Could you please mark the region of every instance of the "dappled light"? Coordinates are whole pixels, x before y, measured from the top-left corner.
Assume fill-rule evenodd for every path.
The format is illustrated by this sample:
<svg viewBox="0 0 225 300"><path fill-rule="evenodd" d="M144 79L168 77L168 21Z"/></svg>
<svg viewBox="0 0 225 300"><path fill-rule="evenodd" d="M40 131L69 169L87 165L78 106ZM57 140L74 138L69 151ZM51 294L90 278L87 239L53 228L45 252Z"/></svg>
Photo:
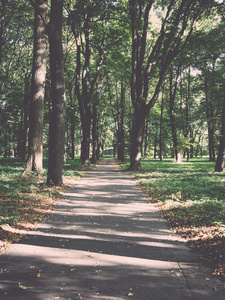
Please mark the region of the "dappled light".
<svg viewBox="0 0 225 300"><path fill-rule="evenodd" d="M201 266L199 256L194 252L186 247L183 240L169 230L167 224L154 205L149 204L149 200L132 179L123 172L115 171L115 164L99 164L95 171L90 172L86 177L79 181L68 191L64 193L64 198L58 202L48 221L42 224L35 230L31 231L20 241L12 245L5 254L0 257L1 272L0 273L1 299L7 299L15 293L24 299L44 299L47 295L61 299L111 299L118 300L130 298L146 300L153 299L174 299L192 299L192 292L197 298L213 297L212 289L204 287L210 272ZM216 288L217 280L210 277L210 284ZM196 278L198 278L198 286L196 286ZM217 292L218 299L222 299Z"/></svg>

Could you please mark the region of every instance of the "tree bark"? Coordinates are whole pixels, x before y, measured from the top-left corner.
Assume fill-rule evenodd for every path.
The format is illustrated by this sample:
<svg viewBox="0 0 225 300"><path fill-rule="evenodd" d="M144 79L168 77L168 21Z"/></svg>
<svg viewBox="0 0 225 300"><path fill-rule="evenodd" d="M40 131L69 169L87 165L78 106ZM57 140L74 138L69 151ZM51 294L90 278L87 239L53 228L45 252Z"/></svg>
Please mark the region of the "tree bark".
<svg viewBox="0 0 225 300"><path fill-rule="evenodd" d="M146 119L145 126L145 134L144 141L145 139L144 144L144 158L147 158L148 154L147 152L148 148L148 142L149 136L148 138L149 134L149 114Z"/></svg>
<svg viewBox="0 0 225 300"><path fill-rule="evenodd" d="M130 154L130 165L129 169L132 170L140 170L141 168L141 164L142 146L144 133L145 125L145 121L146 115L144 111L135 111L134 116L132 127L131 145Z"/></svg>
<svg viewBox="0 0 225 300"><path fill-rule="evenodd" d="M188 145L189 143L188 137L189 135L189 115L190 99L190 66L189 68L188 77L188 81L186 97L186 120L185 133L184 135L187 140L188 140ZM189 144L186 148L187 160L188 163L190 156L190 151Z"/></svg>
<svg viewBox="0 0 225 300"><path fill-rule="evenodd" d="M21 144L20 153L19 157L23 160L25 160L26 152L27 133L28 129L28 122L29 98L29 77L26 73L25 75L25 88L24 95L23 112L23 122L22 131Z"/></svg>
<svg viewBox="0 0 225 300"><path fill-rule="evenodd" d="M98 123L97 109L97 105L95 102L93 106L92 119L93 123L92 124L92 154L91 161L92 163L96 163L97 159L98 141L97 123Z"/></svg>
<svg viewBox="0 0 225 300"><path fill-rule="evenodd" d="M64 149L66 121L66 106L65 89L64 66L63 56L62 39L62 22L63 0L51 0L51 7L50 22L48 25L48 32L50 47L50 61L51 83L51 96L52 106L50 114L49 135L49 152L48 169L48 173L47 184L54 184L55 186L59 186L63 184L62 173L64 158Z"/></svg>
<svg viewBox="0 0 225 300"><path fill-rule="evenodd" d="M118 113L119 120L118 121L118 131L117 135L118 139L118 157L116 158L122 162L126 161L125 160L124 152L125 148L124 128L124 123L125 105L125 88L123 83L121 80L121 90L120 101L120 105Z"/></svg>
<svg viewBox="0 0 225 300"><path fill-rule="evenodd" d="M162 138L163 122L163 116L164 100L164 86L162 89L162 93L161 108L160 124L160 128L159 143L159 147L160 145L159 152L159 156L161 162L162 160L162 149L163 147L162 142Z"/></svg>
<svg viewBox="0 0 225 300"><path fill-rule="evenodd" d="M208 133L209 149L209 160L211 161L215 161L215 157L214 140L214 134L213 117L213 113L211 105L209 101L208 84L207 79L205 82L205 88L206 106L206 113L208 129Z"/></svg>
<svg viewBox="0 0 225 300"><path fill-rule="evenodd" d="M177 86L177 79L179 72L179 68L177 72L176 80L174 88L173 87L173 82L172 84L173 78L172 72L171 70L170 77L170 121L172 136L173 142L173 146L175 154L176 162L179 163L181 162L181 155L179 147L179 145L177 137L175 120L174 107L174 102L176 94Z"/></svg>
<svg viewBox="0 0 225 300"><path fill-rule="evenodd" d="M218 152L218 154L215 167L215 172L222 172L224 167L225 153L225 83L224 86L224 97L223 102L222 119L222 124L221 135L219 147Z"/></svg>
<svg viewBox="0 0 225 300"><path fill-rule="evenodd" d="M30 109L29 116L29 140L28 159L27 164L23 173L24 174L30 171L35 171L42 174L43 168L43 125L44 103L45 88L46 68L46 53L47 49L46 38L46 30L44 21L47 17L48 7L48 0L36 0L35 3L34 38L33 63L31 89Z"/></svg>

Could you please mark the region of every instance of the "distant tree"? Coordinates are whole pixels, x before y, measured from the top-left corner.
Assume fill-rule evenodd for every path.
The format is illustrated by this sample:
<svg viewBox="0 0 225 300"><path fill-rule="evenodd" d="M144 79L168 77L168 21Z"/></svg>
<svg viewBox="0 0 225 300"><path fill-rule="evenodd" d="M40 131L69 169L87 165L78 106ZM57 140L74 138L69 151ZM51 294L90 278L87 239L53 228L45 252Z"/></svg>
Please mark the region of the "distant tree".
<svg viewBox="0 0 225 300"><path fill-rule="evenodd" d="M175 76L173 75L173 70L171 70L170 75L169 82L170 80L170 86L169 90L170 90L169 100L170 122L171 129L173 142L173 147L175 152L176 162L179 163L181 162L181 151L180 146L178 140L176 129L175 117L174 106L174 102L176 94L178 82L178 77L180 74L180 67L178 67L176 71L176 72ZM174 83L173 82L173 78L174 76L175 78Z"/></svg>
<svg viewBox="0 0 225 300"><path fill-rule="evenodd" d="M126 89L125 88L125 84L122 78L121 82L115 83L115 94L116 92L115 99L116 99L114 104L113 102L113 96L111 90L111 86L107 76L107 80L109 99L112 113L115 125L116 137L116 142L115 142L117 150L117 159L123 162L125 159L125 153L124 155L125 147L125 131L124 127L125 119L125 93ZM118 91L118 84L120 87L120 91Z"/></svg>
<svg viewBox="0 0 225 300"><path fill-rule="evenodd" d="M95 85L98 79L99 73L99 69L103 61L103 48L105 35L104 22L105 24L104 13L105 1L95 1L95 6L93 3L85 0L86 1L76 2L72 10L68 9L69 12L71 28L76 42L77 52L77 58L75 71L76 75L75 92L78 100L81 120L82 130L81 155L81 162L84 164L89 164L90 148L90 138L92 114L91 107L91 98L94 92Z"/></svg>

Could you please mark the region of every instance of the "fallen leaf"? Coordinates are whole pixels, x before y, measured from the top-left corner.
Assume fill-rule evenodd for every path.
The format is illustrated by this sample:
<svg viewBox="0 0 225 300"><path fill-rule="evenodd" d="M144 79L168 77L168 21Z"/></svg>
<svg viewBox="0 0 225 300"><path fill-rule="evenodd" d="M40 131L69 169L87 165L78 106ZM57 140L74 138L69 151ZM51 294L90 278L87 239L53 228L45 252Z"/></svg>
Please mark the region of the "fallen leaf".
<svg viewBox="0 0 225 300"><path fill-rule="evenodd" d="M19 288L24 289L22 290L27 290L29 288L23 285L19 282L18 281Z"/></svg>
<svg viewBox="0 0 225 300"><path fill-rule="evenodd" d="M128 296L134 296L134 294L130 292L129 294L128 292Z"/></svg>

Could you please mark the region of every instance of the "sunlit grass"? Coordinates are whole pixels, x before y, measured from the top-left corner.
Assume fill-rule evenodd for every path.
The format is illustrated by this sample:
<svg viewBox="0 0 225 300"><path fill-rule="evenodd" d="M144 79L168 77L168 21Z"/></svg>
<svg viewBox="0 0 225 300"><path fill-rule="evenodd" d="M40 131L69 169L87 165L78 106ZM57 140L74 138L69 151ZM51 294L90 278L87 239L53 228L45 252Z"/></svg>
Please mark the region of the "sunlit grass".
<svg viewBox="0 0 225 300"><path fill-rule="evenodd" d="M218 173L214 172L215 162L209 162L208 158L195 158L186 163L185 159L181 164L177 164L173 159L167 158L162 161L155 159L147 159L142 161L142 171L132 172L131 175L138 181L140 186L148 195L150 200L156 203L168 221L171 228L187 239L190 246L204 251L205 259L214 269L214 273L225 279L225 172ZM124 169L128 168L129 164L128 162L122 165Z"/></svg>

